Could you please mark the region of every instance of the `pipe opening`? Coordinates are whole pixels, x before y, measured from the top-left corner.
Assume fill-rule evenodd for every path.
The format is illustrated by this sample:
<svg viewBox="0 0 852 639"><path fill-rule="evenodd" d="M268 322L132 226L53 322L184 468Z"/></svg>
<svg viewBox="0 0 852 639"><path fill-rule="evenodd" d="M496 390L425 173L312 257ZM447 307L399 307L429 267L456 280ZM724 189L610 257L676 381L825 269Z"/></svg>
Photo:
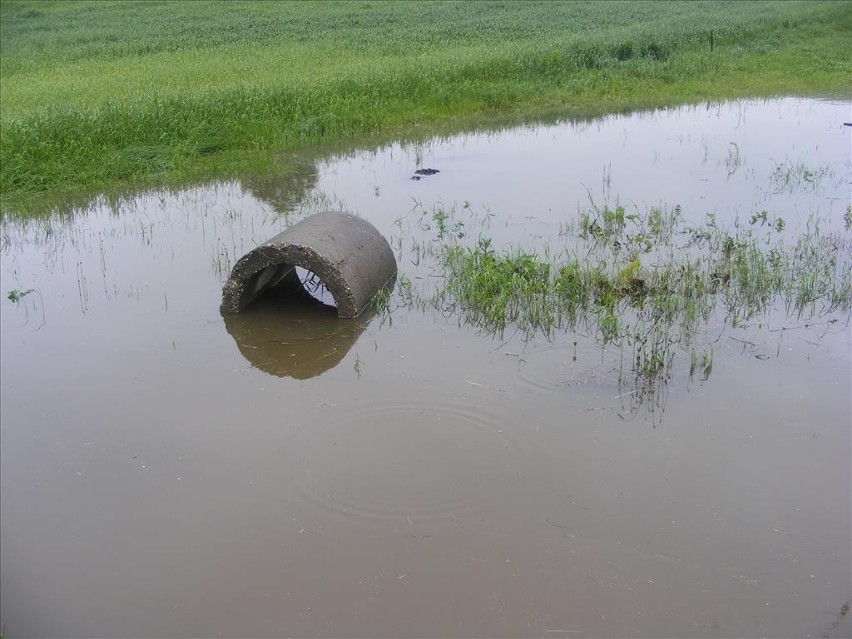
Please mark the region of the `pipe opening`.
<svg viewBox="0 0 852 639"><path fill-rule="evenodd" d="M309 296L325 306L337 308L336 302L332 294L322 280L314 272L299 266L295 267L296 274L301 284L302 291Z"/></svg>
<svg viewBox="0 0 852 639"><path fill-rule="evenodd" d="M286 264L275 264L265 268L252 278L244 289L240 307L244 308L265 303L280 304L290 302L304 309L312 307L319 309L330 309L336 313L337 305L333 295L321 278L313 272L303 267Z"/></svg>

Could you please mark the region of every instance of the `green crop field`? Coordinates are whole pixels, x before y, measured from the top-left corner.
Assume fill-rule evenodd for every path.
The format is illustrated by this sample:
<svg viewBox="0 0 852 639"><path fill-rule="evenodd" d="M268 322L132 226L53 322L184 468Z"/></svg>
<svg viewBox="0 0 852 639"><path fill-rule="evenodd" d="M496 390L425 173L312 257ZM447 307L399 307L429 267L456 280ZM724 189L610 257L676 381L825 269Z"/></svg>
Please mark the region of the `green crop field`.
<svg viewBox="0 0 852 639"><path fill-rule="evenodd" d="M327 2L32 2L0 1L0 195L4 204L50 191L90 190L130 183L148 184L167 179L220 175L270 156L270 152L335 139L354 139L375 134L400 135L446 125L470 125L487 118L583 115L706 100L786 94L850 96L852 4L845 2Z"/></svg>

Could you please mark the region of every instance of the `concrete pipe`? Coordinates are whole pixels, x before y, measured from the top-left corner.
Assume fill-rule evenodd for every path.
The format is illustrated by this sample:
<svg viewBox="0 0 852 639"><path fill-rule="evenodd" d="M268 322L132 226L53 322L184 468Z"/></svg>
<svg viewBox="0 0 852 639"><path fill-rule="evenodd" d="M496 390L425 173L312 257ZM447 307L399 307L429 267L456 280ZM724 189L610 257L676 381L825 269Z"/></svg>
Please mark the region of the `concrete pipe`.
<svg viewBox="0 0 852 639"><path fill-rule="evenodd" d="M393 252L385 238L369 222L353 215L334 211L327 211L306 218L251 251L237 262L224 286L221 308L222 315L238 313L270 288L288 288L298 292L302 287L294 267L300 267L315 274L332 295L340 318L355 318L366 308L378 291L396 275L397 267Z"/></svg>

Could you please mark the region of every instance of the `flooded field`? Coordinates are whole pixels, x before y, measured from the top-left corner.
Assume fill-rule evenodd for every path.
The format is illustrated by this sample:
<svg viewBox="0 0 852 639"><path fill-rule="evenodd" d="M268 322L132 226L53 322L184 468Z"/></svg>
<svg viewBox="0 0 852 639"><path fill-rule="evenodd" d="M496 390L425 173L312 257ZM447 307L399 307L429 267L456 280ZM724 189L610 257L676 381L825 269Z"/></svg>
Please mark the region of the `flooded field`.
<svg viewBox="0 0 852 639"><path fill-rule="evenodd" d="M553 325L487 322L449 289L447 250L522 251L552 261L601 259L599 249L626 250L670 219L670 257L695 251L701 229L753 230L755 242L780 256L802 253L800 239L818 229L841 273L848 273L851 251L849 104L785 99L712 105L468 134L331 155L282 156L282 174L113 197L27 222L5 219L2 229L2 389L0 467L0 623L12 637L273 637L288 636L457 637L849 637L852 590L852 359L848 304L777 298L757 312L718 302L689 325L678 315L653 354L629 327L645 323L637 304L612 304L619 316L557 317ZM264 298L239 316L220 316L221 285L240 256L312 212L345 209L368 219L390 240L400 269L391 297L356 320L338 320L332 307L284 298ZM650 273L663 267L651 244L638 262ZM617 239L606 227L621 207ZM610 318L625 329L620 337L606 331ZM411 179L420 167L440 172Z"/></svg>

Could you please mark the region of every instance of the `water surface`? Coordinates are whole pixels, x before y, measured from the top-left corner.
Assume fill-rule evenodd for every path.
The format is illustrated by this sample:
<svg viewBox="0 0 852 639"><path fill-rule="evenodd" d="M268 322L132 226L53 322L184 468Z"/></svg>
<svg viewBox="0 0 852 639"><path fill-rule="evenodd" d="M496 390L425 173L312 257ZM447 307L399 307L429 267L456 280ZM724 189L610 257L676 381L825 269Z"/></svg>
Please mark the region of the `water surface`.
<svg viewBox="0 0 852 639"><path fill-rule="evenodd" d="M579 208L620 203L630 212L678 205L697 222L709 213L730 226L763 209L783 218L792 237L817 213L827 228L843 233L850 178L848 103L786 99L721 104L467 134L326 156L281 156L286 174L96 199L87 206L26 223L6 219L2 231L2 392L0 617L8 637L327 636L760 637L850 636L849 618L840 611L852 597L849 314L788 317L777 310L735 330L717 321L700 337L715 353L708 380L688 376L684 352L651 408L624 391L624 350L579 332L525 340L509 329L500 339L435 307L406 304L399 284L388 310L341 322L330 309L268 298L244 315L223 319L218 312L222 284L236 258L311 212L334 207L357 212L378 227L395 249L402 278L427 292L442 275L422 249L436 241L435 210L447 211L461 242L487 236L498 247L557 250ZM409 178L422 166L441 170L418 181Z"/></svg>

